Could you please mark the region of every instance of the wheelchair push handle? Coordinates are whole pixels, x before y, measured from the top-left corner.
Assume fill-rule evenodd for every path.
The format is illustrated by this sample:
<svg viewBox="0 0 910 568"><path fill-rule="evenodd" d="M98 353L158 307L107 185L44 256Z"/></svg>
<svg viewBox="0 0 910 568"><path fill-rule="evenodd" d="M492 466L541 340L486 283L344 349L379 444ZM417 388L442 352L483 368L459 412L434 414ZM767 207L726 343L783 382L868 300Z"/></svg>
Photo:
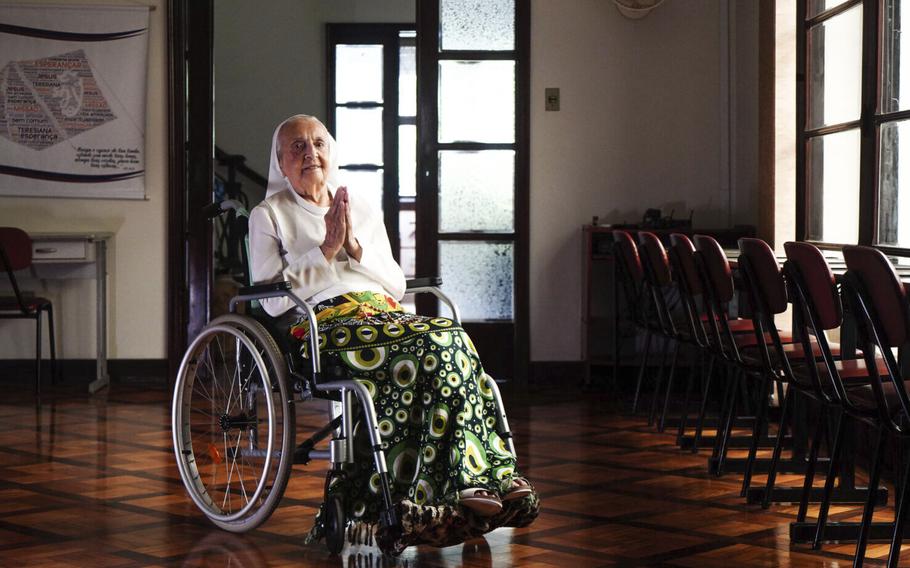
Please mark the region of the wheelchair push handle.
<svg viewBox="0 0 910 568"><path fill-rule="evenodd" d="M203 215L208 219L213 219L219 216L224 212L233 210L238 214L245 217L248 216L248 213L241 203L235 200L229 199L225 199L225 200L214 202L202 208Z"/></svg>

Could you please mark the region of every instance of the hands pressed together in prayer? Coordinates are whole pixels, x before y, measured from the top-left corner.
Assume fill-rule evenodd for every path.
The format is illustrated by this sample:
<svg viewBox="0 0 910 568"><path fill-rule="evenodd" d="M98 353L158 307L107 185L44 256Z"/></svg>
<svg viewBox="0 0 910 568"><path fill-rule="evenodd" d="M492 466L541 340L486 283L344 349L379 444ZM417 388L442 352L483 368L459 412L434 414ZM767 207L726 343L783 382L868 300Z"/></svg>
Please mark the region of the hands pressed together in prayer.
<svg viewBox="0 0 910 568"><path fill-rule="evenodd" d="M332 261L343 248L348 256L360 262L362 248L354 235L347 188L343 186L337 189L328 212L324 216L326 228L326 235L324 241L320 247L326 259Z"/></svg>

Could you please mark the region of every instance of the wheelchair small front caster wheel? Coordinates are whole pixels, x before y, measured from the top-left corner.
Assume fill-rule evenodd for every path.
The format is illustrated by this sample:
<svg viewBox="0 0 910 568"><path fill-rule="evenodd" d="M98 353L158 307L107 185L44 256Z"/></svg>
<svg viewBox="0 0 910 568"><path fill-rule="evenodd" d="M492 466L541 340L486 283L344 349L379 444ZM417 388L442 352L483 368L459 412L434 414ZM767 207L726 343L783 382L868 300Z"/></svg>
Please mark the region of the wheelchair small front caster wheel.
<svg viewBox="0 0 910 568"><path fill-rule="evenodd" d="M325 536L327 548L332 555L338 555L344 547L346 523L345 513L341 497L335 496L330 498L326 501L325 518Z"/></svg>

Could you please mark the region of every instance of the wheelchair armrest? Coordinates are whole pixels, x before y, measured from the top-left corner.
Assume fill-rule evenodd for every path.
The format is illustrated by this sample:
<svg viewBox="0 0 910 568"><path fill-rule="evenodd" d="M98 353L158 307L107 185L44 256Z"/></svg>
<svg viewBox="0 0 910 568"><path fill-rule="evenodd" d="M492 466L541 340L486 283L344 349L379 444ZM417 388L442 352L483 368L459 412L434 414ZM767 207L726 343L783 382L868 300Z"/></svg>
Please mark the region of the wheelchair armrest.
<svg viewBox="0 0 910 568"><path fill-rule="evenodd" d="M291 283L287 281L244 287L239 290L238 295L245 296L274 293L292 290L291 289Z"/></svg>
<svg viewBox="0 0 910 568"><path fill-rule="evenodd" d="M432 277L426 277L411 279L406 281L406 289L410 290L418 288L437 287L442 285L442 278L438 276L434 276Z"/></svg>
<svg viewBox="0 0 910 568"><path fill-rule="evenodd" d="M459 309L451 299L438 288L442 285L442 278L438 276L417 278L406 281L406 293L431 293L448 306L452 313L452 318L459 323L461 318Z"/></svg>

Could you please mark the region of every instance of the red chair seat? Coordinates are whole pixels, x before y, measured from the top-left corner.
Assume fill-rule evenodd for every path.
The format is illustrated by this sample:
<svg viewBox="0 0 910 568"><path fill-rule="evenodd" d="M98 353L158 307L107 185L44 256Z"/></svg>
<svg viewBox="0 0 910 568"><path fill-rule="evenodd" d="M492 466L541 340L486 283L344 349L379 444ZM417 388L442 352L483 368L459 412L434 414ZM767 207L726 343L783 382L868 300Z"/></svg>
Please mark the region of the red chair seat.
<svg viewBox="0 0 910 568"><path fill-rule="evenodd" d="M754 333L753 334L743 335L737 335L733 337L738 347L743 348L753 347L757 346L757 339ZM783 332L779 332L779 336L785 347L793 342L793 338L791 333ZM773 341L772 337L770 333L765 333L764 336L766 344L771 345Z"/></svg>
<svg viewBox="0 0 910 568"><path fill-rule="evenodd" d="M862 379L869 380L869 372L865 359L859 359L854 359L835 361L835 367L839 375L846 380ZM889 373L886 363L882 358L876 359L878 374L882 377L887 377ZM818 363L819 372L826 373L827 369L824 363Z"/></svg>
<svg viewBox="0 0 910 568"><path fill-rule="evenodd" d="M746 319L734 318L727 321L732 333L742 333L754 331L754 326L752 320ZM707 314L703 314L701 318L703 322L709 323L710 319Z"/></svg>
<svg viewBox="0 0 910 568"><path fill-rule="evenodd" d="M33 312L51 304L51 301L42 297L32 297L28 298L24 298L25 305L28 310ZM20 306L15 297L0 297L0 311L10 311L21 312Z"/></svg>

